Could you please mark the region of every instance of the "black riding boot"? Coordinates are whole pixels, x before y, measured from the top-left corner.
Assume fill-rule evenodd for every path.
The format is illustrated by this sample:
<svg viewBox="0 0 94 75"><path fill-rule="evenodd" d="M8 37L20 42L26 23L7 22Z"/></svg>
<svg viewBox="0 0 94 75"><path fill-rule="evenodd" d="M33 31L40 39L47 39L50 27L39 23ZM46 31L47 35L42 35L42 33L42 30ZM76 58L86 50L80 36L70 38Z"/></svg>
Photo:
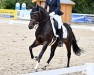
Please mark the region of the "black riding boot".
<svg viewBox="0 0 94 75"><path fill-rule="evenodd" d="M62 29L58 29L59 41L58 46L61 47L63 46L63 36Z"/></svg>

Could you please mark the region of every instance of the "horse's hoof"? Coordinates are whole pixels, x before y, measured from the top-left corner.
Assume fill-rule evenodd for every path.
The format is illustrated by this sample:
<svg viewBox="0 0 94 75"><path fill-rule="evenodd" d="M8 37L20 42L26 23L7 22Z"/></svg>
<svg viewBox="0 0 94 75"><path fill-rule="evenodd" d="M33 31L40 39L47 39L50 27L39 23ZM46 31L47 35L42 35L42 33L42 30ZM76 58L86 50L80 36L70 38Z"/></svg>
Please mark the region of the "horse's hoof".
<svg viewBox="0 0 94 75"><path fill-rule="evenodd" d="M64 66L63 68L70 68L68 66Z"/></svg>
<svg viewBox="0 0 94 75"><path fill-rule="evenodd" d="M69 66L65 67L68 68L69 68Z"/></svg>
<svg viewBox="0 0 94 75"><path fill-rule="evenodd" d="M35 56L36 60L38 57L39 56Z"/></svg>
<svg viewBox="0 0 94 75"><path fill-rule="evenodd" d="M38 56L35 56L34 58L37 62L38 60Z"/></svg>
<svg viewBox="0 0 94 75"><path fill-rule="evenodd" d="M42 70L46 70L46 66L45 65L42 69L41 67Z"/></svg>
<svg viewBox="0 0 94 75"><path fill-rule="evenodd" d="M31 59L34 59L34 56L31 56Z"/></svg>
<svg viewBox="0 0 94 75"><path fill-rule="evenodd" d="M34 72L38 72L38 70L36 69L34 69Z"/></svg>

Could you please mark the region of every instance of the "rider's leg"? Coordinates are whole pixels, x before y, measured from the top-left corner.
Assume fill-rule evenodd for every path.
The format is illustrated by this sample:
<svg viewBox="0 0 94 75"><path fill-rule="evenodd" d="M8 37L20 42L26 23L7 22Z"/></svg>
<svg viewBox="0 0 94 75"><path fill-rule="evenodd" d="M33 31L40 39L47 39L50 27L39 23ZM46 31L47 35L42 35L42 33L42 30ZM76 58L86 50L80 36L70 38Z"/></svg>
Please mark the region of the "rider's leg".
<svg viewBox="0 0 94 75"><path fill-rule="evenodd" d="M59 41L59 45L60 47L63 46L63 35L62 30L63 32L62 25L62 21L61 16L57 15L54 16L55 19L58 23L58 29Z"/></svg>
<svg viewBox="0 0 94 75"><path fill-rule="evenodd" d="M58 29L59 41L58 46L62 47L63 45L63 37L62 28L60 29Z"/></svg>

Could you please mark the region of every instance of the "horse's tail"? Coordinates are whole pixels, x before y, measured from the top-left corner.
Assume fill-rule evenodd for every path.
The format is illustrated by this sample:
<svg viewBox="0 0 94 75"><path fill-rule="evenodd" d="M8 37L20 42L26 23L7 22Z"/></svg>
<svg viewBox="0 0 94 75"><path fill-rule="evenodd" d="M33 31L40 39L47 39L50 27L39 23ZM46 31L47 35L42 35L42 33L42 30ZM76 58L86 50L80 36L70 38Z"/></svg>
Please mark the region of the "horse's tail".
<svg viewBox="0 0 94 75"><path fill-rule="evenodd" d="M81 52L82 50L78 47L76 39L74 34L73 32L73 37L72 44L73 52L78 56L82 55L81 54Z"/></svg>

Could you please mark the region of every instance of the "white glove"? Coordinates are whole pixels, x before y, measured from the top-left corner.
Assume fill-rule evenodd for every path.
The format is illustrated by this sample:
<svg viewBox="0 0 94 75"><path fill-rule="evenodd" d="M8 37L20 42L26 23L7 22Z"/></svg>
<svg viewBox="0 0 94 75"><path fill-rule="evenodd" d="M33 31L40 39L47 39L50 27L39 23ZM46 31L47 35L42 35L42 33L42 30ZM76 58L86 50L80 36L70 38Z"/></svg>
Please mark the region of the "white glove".
<svg viewBox="0 0 94 75"><path fill-rule="evenodd" d="M52 16L55 15L55 12L52 12L48 15Z"/></svg>

